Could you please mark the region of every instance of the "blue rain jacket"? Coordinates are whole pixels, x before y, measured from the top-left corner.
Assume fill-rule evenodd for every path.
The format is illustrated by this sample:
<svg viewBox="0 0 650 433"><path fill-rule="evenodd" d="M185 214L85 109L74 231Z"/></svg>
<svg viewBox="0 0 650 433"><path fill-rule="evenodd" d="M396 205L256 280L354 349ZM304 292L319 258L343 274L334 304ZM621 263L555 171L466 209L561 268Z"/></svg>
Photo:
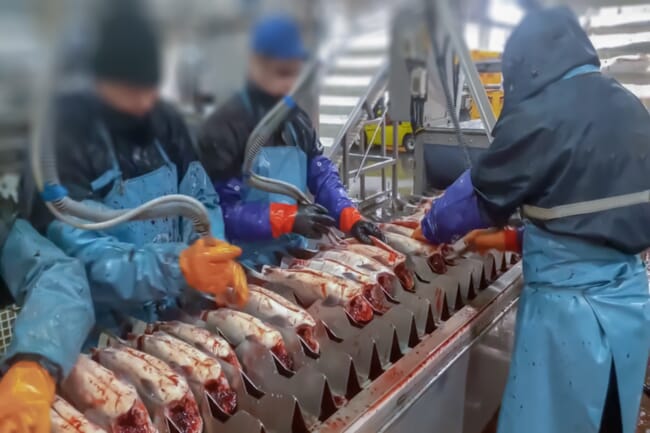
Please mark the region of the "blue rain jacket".
<svg viewBox="0 0 650 433"><path fill-rule="evenodd" d="M70 372L94 323L94 312L89 286L83 266L78 260L67 256L51 242L42 236L26 220L18 219L12 225L0 252L0 275L18 305L22 307L13 327L13 338L2 361L3 366L22 356L41 357L57 371L59 381Z"/></svg>

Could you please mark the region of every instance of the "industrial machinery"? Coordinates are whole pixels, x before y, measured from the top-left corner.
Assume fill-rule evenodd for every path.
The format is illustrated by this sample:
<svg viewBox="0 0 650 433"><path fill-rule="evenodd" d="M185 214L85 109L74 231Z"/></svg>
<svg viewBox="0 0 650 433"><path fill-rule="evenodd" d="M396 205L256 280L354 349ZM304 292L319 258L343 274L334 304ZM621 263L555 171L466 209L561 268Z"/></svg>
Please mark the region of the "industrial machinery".
<svg viewBox="0 0 650 433"><path fill-rule="evenodd" d="M226 421L203 416L207 432L242 433L374 432L429 431L431 425L445 432L481 432L497 410L506 378L512 341L516 301L521 287L521 271L514 255L493 253L485 257L467 256L450 265L445 274L436 274L418 257L411 257L409 266L417 272L416 292L400 291L389 311L360 328L352 324L341 309L318 300L306 310L319 322L314 335L320 345L320 354L315 357L302 347L288 345L295 371L290 373L281 367L268 350L257 350L251 359L249 347L237 346L237 355L247 371L247 378L243 381L231 374L229 378L238 395L238 411ZM275 291L293 299L280 285L271 286ZM282 335L290 342L289 331L285 329Z"/></svg>

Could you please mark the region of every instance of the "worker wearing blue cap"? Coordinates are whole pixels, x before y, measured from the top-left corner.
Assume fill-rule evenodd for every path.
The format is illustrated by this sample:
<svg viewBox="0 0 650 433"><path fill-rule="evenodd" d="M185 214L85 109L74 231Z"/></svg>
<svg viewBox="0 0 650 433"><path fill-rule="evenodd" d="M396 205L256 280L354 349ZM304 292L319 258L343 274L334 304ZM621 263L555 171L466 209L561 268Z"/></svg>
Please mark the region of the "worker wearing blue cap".
<svg viewBox="0 0 650 433"><path fill-rule="evenodd" d="M247 141L255 126L280 99L289 93L299 75L307 55L297 22L288 16L278 15L263 19L254 27L251 37L251 54L247 84L243 89L207 119L199 133L199 149L201 161L211 177L220 196L228 240L244 248L244 263L256 265L276 262L279 254L305 245L305 237L318 238L334 225L365 243L371 242L370 236L382 237L375 225L363 219L348 196L333 162L322 155L322 146L307 114L296 106L259 153L253 165L257 174L290 183L302 190L313 194L316 204L308 205L296 204L295 200L281 194L271 194L248 187L243 180L242 168Z"/></svg>

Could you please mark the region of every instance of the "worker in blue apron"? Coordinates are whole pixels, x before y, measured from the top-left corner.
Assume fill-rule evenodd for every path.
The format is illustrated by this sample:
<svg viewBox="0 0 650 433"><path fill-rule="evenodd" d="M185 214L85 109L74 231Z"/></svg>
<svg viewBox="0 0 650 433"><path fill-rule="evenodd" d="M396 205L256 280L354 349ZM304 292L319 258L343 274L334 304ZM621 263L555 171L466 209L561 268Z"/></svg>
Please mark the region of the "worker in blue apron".
<svg viewBox="0 0 650 433"><path fill-rule="evenodd" d="M610 432L635 433L650 344L650 300L648 282L639 254L650 246L650 176L650 115L638 99L615 80L600 74L598 55L573 13L564 7L531 12L513 32L502 56L505 102L490 149L439 198L422 221L422 234L433 244L452 242L474 229L503 226L519 207L525 220L522 239L524 288L518 305L515 345L507 384L503 397L498 429L499 433L587 433ZM499 245L516 244L504 237Z"/></svg>
<svg viewBox="0 0 650 433"><path fill-rule="evenodd" d="M273 194L247 187L242 171L247 141L255 126L274 105L291 90L300 72L307 54L302 42L298 25L291 17L279 15L264 18L254 28L251 36L252 50L247 84L242 90L206 119L199 134L199 155L221 198L227 238L244 249L243 261L252 266L279 262L279 258L292 249L306 246L306 238L319 238L334 225L365 243L371 243L370 236L383 237L376 225L363 219L346 192L334 163L322 154L323 148L307 114L297 106L293 108L288 117L264 146L253 163L253 172L270 178L287 182L313 195L315 204L297 204L295 200L282 194Z"/></svg>
<svg viewBox="0 0 650 433"><path fill-rule="evenodd" d="M0 300L0 399L0 431L4 433L23 432L50 433L50 407L54 399L56 386L69 374L94 323L94 313L89 286L83 266L79 261L66 255L38 232L25 220L17 216L17 201L3 190L0 194ZM15 302L21 309L14 322L10 322L13 310L4 309ZM7 173L1 170L4 160L0 164L0 178L5 182ZM0 157L10 157L0 151Z"/></svg>
<svg viewBox="0 0 650 433"><path fill-rule="evenodd" d="M58 169L61 181L73 198L101 208L130 209L168 194L184 194L195 198L205 206L210 216L212 235L217 239L225 239L222 215L218 198L211 181L193 153L193 145L187 128L177 111L157 97L160 78L160 47L154 27L137 1L119 0L109 2L98 26L99 34L92 65L96 80L93 91L62 96L57 104L56 134L55 139ZM188 245L201 247L204 240L198 240L189 219L178 216L126 223L103 231L85 231L53 219L40 202L32 211L32 221L65 253L80 260L85 266L90 283L97 316L98 330L117 330L127 316L153 322L177 303L177 299L187 287L189 278L178 259L189 250ZM230 276L224 271L231 268L232 261L215 258L216 267L199 266L213 250L208 246L203 256L189 255L191 272L206 272L216 285Z"/></svg>

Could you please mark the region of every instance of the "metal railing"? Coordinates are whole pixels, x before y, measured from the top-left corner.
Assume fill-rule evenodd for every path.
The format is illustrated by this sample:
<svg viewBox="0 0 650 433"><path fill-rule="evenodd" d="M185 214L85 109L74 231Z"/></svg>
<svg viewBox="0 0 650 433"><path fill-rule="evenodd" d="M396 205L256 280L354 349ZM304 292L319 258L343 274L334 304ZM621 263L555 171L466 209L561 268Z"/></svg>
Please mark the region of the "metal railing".
<svg viewBox="0 0 650 433"><path fill-rule="evenodd" d="M11 342L13 334L13 326L19 312L19 308L15 305L11 305L0 309L0 357L3 355Z"/></svg>
<svg viewBox="0 0 650 433"><path fill-rule="evenodd" d="M391 154L387 153L387 145L386 110L379 118L368 121L372 114L372 107L386 91L388 83L388 64L384 64L378 70L363 96L359 100L336 137L329 151L329 157L338 161L341 167L342 180L346 188L350 188L351 182L359 181L360 189L359 194L360 208L365 208L382 203L389 199L395 202L398 197L398 175L397 168L399 157L398 128L397 121L393 125L393 145ZM380 170L381 190L368 197L366 189L366 176L369 172ZM365 139L364 126L374 124L378 125L369 141ZM359 153L352 152L351 148L355 141L359 143ZM379 146L373 146L378 132L381 138ZM387 171L390 167L391 183L389 187L387 180ZM378 149L378 154L370 154L373 148ZM340 151L340 159L337 157Z"/></svg>

